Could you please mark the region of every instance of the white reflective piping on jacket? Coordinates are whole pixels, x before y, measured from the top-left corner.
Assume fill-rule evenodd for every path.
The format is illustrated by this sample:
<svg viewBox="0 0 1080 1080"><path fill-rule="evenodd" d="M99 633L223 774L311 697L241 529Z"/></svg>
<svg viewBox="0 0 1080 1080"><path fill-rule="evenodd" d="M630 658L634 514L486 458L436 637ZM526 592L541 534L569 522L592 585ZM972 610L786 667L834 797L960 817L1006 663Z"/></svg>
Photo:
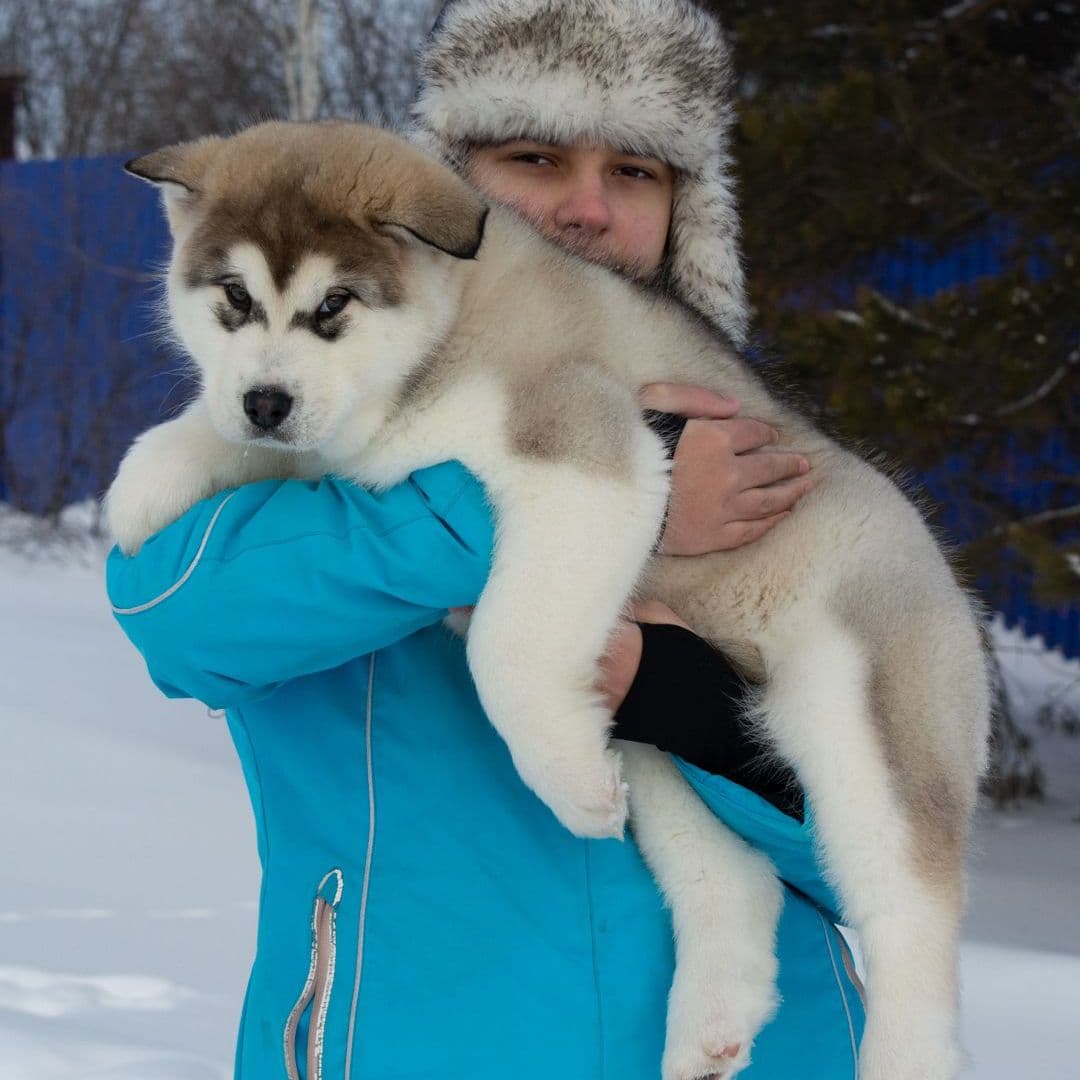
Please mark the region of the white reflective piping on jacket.
<svg viewBox="0 0 1080 1080"><path fill-rule="evenodd" d="M375 833L375 803L372 748L373 695L376 653L372 653L369 666L369 680L366 707L365 735L369 812L369 828L358 925L356 966L346 1045L345 1080L351 1080L352 1055L359 994L361 982L367 906Z"/></svg>
<svg viewBox="0 0 1080 1080"><path fill-rule="evenodd" d="M822 914L818 912L834 976L840 995L846 1017L853 1060L853 1077L858 1080L859 1074L859 1055L857 1042L854 1031L854 1026L846 991L836 961L830 932L835 930L827 921Z"/></svg>
<svg viewBox="0 0 1080 1080"><path fill-rule="evenodd" d="M119 608L113 605L112 610L114 615L133 615L141 613L161 603L183 586L193 573L200 561L217 520L227 503L236 495L238 491L233 491L219 504L205 530L199 547L192 561L182 575L171 587L154 599L140 605L128 608Z"/></svg>

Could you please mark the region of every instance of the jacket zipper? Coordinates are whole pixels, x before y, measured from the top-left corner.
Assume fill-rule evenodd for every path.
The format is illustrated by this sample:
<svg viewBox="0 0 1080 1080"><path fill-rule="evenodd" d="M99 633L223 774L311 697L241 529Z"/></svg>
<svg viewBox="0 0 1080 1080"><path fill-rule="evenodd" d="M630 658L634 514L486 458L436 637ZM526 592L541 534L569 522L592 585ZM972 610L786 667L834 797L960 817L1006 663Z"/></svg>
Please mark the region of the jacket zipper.
<svg viewBox="0 0 1080 1080"><path fill-rule="evenodd" d="M337 867L325 875L317 887L311 922L312 932L311 953L308 973L302 990L287 1018L284 1033L284 1055L288 1080L300 1080L296 1050L297 1031L301 1019L310 1006L311 1011L306 1048L306 1080L321 1080L325 1024L336 968L336 914L343 890L343 873Z"/></svg>

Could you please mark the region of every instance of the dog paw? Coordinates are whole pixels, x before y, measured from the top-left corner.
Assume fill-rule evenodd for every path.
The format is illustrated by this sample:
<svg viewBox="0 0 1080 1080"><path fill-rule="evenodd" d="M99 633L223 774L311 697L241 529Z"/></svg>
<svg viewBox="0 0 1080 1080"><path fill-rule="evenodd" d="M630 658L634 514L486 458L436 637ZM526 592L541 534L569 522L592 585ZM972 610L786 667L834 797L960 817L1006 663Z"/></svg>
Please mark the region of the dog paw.
<svg viewBox="0 0 1080 1080"><path fill-rule="evenodd" d="M623 838L628 816L628 786L622 779L620 758L615 752L607 751L596 769L588 776L577 790L563 791L554 794L549 804L563 825L580 838Z"/></svg>
<svg viewBox="0 0 1080 1080"><path fill-rule="evenodd" d="M105 498L104 511L107 528L124 555L136 555L146 540L176 520L204 495L201 489L186 490L172 477L164 479L160 476L147 475L137 461L126 461Z"/></svg>
<svg viewBox="0 0 1080 1080"><path fill-rule="evenodd" d="M620 754L609 749L568 756L565 751L557 755L534 753L522 756L515 754L515 761L524 780L570 832L582 838L623 838L628 815L628 787L622 778Z"/></svg>
<svg viewBox="0 0 1080 1080"><path fill-rule="evenodd" d="M717 953L711 958L699 952L693 960L683 960L678 963L668 1005L667 1037L662 1070L663 1080L730 1080L749 1065L753 1041L777 1009L778 997L775 986L776 962L771 955L748 963L730 954Z"/></svg>

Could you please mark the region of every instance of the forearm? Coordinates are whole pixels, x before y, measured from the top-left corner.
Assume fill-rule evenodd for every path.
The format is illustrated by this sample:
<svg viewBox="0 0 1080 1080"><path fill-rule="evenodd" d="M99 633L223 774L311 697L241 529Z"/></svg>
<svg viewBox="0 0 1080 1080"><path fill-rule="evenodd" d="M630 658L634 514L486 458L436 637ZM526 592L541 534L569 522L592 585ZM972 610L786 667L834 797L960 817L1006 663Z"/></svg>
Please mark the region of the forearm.
<svg viewBox="0 0 1080 1080"><path fill-rule="evenodd" d="M109 595L121 627L144 656L153 679L169 696L190 696L223 707L266 692L281 682L332 667L390 644L440 619L451 605L475 602L486 580L493 541L493 525L481 485L457 463L450 463L417 473L411 480L379 495L329 476L318 482L270 481L248 485L204 502L150 540L135 558L112 551L107 569Z"/></svg>

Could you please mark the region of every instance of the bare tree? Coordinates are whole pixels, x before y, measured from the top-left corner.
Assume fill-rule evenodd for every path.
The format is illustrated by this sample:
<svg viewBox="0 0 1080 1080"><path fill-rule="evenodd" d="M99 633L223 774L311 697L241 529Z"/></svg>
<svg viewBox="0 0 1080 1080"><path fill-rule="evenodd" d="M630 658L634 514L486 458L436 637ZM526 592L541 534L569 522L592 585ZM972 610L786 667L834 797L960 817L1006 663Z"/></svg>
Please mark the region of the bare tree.
<svg viewBox="0 0 1080 1080"><path fill-rule="evenodd" d="M29 75L19 116L20 156L40 158L87 156L143 149L212 132L227 133L260 119L342 116L393 122L401 118L415 90L415 53L439 6L438 0L239 0L225 5L213 0L188 0L181 6L166 0L69 0L63 4L26 0L5 0L0 17L0 64L15 65Z"/></svg>
<svg viewBox="0 0 1080 1080"><path fill-rule="evenodd" d="M320 37L320 13L318 0L295 0L295 19L281 27L281 37L285 60L285 77L289 103L289 119L309 122L318 115L321 99L321 69L322 51Z"/></svg>
<svg viewBox="0 0 1080 1080"><path fill-rule="evenodd" d="M327 15L328 35L339 44L326 57L326 110L331 115L352 116L375 122L397 123L402 119L416 91L416 54L441 5L440 0L401 0L397 3L380 0L333 0Z"/></svg>

